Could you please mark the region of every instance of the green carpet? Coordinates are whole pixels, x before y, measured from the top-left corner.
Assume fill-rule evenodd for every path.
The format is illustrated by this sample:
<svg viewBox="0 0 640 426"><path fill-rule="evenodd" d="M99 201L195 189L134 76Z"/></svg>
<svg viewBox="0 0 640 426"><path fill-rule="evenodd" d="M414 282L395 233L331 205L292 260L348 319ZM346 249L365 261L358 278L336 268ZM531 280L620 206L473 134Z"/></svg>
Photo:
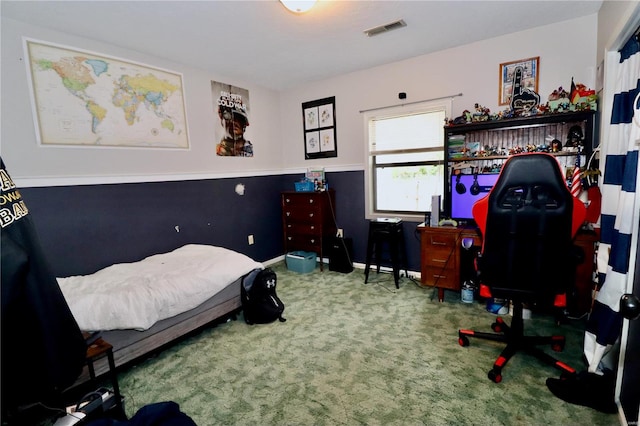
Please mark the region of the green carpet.
<svg viewBox="0 0 640 426"><path fill-rule="evenodd" d="M470 347L461 347L457 340L458 327L489 331L495 315L488 313L482 303L462 304L458 294L449 291L443 304L432 298L433 289L420 287L405 277L397 290L390 275L372 273L372 282L365 284L363 271L357 269L349 274L317 270L304 275L289 271L280 263L273 266L278 275L278 293L285 305L286 323L248 326L242 317L203 331L120 373L119 378L128 416L132 416L141 406L156 402L172 400L199 425L618 425L618 417L564 402L551 394L545 386L546 377L559 377L556 370L525 354L517 354L503 370L503 381L495 385L486 376L502 347L500 343L472 339ZM525 331L538 334L559 333L567 335L567 345L563 353L549 352L579 370L585 369L582 360L583 320L556 327L552 318L534 313L532 319L525 321Z"/></svg>

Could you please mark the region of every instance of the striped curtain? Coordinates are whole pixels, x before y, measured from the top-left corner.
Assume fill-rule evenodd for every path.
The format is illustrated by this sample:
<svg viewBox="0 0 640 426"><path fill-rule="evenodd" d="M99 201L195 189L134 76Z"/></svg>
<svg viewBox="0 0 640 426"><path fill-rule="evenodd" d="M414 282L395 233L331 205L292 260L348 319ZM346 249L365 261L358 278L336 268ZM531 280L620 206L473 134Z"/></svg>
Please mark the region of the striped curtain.
<svg viewBox="0 0 640 426"><path fill-rule="evenodd" d="M630 265L636 259L630 259L632 235L638 232L638 211L640 207L635 203L638 168L638 152L640 141L640 44L637 37L633 36L619 52L620 58L619 63L613 73L616 83L609 136L606 142L601 148L601 155L604 155L604 169L602 185L601 238L597 258L599 290L586 329L584 345L584 353L589 365L588 372L601 373L603 369L614 369L617 364L617 354L607 358L607 352L616 342L620 336L622 325L622 318L619 312L621 295L626 293L633 278L628 274Z"/></svg>

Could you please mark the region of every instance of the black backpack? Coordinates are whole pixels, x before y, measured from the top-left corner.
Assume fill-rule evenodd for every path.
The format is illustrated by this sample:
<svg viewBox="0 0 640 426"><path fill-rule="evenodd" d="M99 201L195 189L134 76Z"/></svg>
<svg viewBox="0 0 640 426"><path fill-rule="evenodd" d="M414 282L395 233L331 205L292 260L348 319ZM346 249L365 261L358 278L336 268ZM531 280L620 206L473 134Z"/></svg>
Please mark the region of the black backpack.
<svg viewBox="0 0 640 426"><path fill-rule="evenodd" d="M281 316L284 310L284 305L277 295L276 292L277 274L270 268L266 268L261 270L254 270L243 278L241 289L241 298L245 321L248 324L262 324L274 322L276 320L283 322L287 320Z"/></svg>

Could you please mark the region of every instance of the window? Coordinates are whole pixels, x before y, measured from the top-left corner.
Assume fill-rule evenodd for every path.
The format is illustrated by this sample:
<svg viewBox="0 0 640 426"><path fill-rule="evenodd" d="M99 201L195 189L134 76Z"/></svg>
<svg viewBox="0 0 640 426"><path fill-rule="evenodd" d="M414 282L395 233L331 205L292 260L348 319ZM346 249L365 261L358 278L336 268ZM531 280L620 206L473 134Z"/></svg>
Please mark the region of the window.
<svg viewBox="0 0 640 426"><path fill-rule="evenodd" d="M391 216L416 221L424 221L425 213L431 210L431 196L438 195L443 196L445 167L444 162L444 134L443 129L445 118L450 116L451 101L436 101L372 111L365 114L365 136L367 141L365 177L366 192L365 197L367 218Z"/></svg>

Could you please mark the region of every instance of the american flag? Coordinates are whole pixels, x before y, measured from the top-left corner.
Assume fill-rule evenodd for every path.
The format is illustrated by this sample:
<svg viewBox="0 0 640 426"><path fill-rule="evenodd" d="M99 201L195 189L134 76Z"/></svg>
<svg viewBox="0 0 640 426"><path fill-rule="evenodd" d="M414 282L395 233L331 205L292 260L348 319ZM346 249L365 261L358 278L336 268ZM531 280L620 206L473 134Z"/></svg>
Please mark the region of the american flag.
<svg viewBox="0 0 640 426"><path fill-rule="evenodd" d="M576 155L575 166L573 172L570 190L572 195L576 197L579 195L582 189L581 181L580 162L580 154Z"/></svg>

